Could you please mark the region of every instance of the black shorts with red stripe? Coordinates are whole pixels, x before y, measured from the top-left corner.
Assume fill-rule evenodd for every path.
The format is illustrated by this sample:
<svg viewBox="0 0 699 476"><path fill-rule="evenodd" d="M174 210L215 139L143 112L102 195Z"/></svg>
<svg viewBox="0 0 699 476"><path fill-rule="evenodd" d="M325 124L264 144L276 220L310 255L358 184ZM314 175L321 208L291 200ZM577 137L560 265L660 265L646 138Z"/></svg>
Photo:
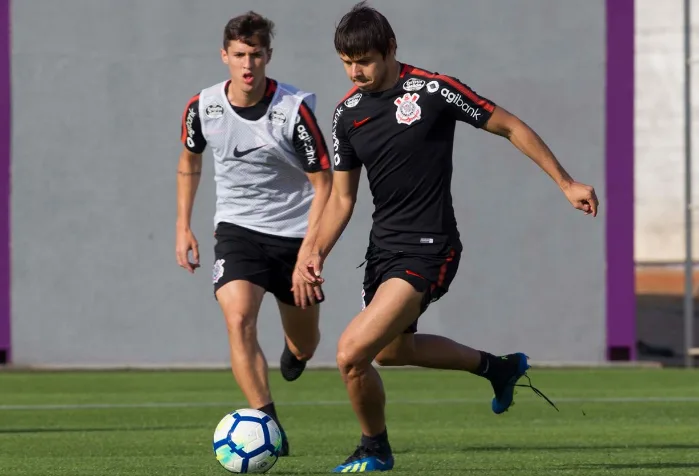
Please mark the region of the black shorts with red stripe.
<svg viewBox="0 0 699 476"><path fill-rule="evenodd" d="M448 292L450 285L457 273L461 254L459 249L448 246L443 253L433 254L420 254L391 251L381 248L370 241L365 257L366 263L362 295L364 308L369 305L380 285L391 278L400 278L411 284L419 292L424 292L420 315L424 313L430 304L438 300ZM417 333L417 318L404 332L409 333Z"/></svg>

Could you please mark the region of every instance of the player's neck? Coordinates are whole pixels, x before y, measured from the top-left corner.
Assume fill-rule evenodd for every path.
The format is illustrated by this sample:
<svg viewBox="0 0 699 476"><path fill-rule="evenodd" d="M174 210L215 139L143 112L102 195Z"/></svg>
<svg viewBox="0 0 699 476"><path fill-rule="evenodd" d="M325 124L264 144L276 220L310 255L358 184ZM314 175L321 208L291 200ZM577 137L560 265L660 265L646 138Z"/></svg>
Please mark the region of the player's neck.
<svg viewBox="0 0 699 476"><path fill-rule="evenodd" d="M259 85L249 92L240 90L229 86L227 93L227 97L232 106L239 107L248 107L253 106L263 99L267 85L267 81L266 79L259 84Z"/></svg>
<svg viewBox="0 0 699 476"><path fill-rule="evenodd" d="M390 89L394 87L398 80L400 75L401 67L400 63L394 58L387 63L386 76L380 87L376 89L376 92L381 92Z"/></svg>

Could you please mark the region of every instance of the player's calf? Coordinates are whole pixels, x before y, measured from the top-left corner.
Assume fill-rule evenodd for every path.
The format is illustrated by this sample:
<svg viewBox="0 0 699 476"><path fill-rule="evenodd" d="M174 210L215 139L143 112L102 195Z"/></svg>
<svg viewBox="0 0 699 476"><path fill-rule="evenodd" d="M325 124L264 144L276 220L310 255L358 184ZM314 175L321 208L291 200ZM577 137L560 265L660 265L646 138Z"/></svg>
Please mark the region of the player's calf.
<svg viewBox="0 0 699 476"><path fill-rule="evenodd" d="M415 345L414 334L402 334L387 346L379 352L375 359L376 363L380 366L385 367L390 367L411 365L415 365Z"/></svg>
<svg viewBox="0 0 699 476"><path fill-rule="evenodd" d="M263 288L243 280L234 280L217 289L216 296L223 312L228 333L231 367L236 381L246 397L251 408L258 408L271 402L267 373L267 363L257 340L257 316L265 292Z"/></svg>

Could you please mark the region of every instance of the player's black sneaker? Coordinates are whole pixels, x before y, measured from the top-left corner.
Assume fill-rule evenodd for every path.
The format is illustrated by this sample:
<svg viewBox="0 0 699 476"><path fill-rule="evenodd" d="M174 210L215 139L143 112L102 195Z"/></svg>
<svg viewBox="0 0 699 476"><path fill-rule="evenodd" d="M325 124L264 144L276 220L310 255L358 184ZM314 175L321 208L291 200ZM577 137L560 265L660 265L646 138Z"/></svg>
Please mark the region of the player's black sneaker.
<svg viewBox="0 0 699 476"><path fill-rule="evenodd" d="M513 404L514 392L514 387L529 387L538 395L542 397L558 411L558 409L552 401L536 388L532 386L529 378L526 373L530 367L526 355L522 353L515 353L499 357L498 368L489 378L495 395L492 401L492 411L497 414L501 414L508 410ZM517 384L517 381L524 376L530 381L528 385Z"/></svg>
<svg viewBox="0 0 699 476"><path fill-rule="evenodd" d="M346 459L344 463L336 467L333 471L335 473L351 473L362 472L389 471L393 469L394 463L394 458L390 452L383 454L377 450L359 445L351 456Z"/></svg>
<svg viewBox="0 0 699 476"><path fill-rule="evenodd" d="M280 359L280 368L283 378L288 381L293 381L299 378L305 369L306 367L306 361L302 361L296 358L289 348L285 339L285 344L283 352Z"/></svg>

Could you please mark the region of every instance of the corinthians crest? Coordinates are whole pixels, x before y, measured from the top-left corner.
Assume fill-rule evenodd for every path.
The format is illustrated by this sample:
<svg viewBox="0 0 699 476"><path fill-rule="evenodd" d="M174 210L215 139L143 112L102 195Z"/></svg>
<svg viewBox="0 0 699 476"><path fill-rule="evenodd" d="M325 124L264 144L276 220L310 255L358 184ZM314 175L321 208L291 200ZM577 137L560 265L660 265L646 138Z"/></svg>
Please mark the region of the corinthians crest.
<svg viewBox="0 0 699 476"><path fill-rule="evenodd" d="M224 272L224 267L225 260L223 259L218 259L214 264L212 272L212 280L214 284L218 283L219 279L223 276Z"/></svg>
<svg viewBox="0 0 699 476"><path fill-rule="evenodd" d="M407 93L395 99L394 103L397 107L396 114L396 119L399 124L406 124L408 125L421 118L421 107L416 103L419 98L419 94L415 93Z"/></svg>

